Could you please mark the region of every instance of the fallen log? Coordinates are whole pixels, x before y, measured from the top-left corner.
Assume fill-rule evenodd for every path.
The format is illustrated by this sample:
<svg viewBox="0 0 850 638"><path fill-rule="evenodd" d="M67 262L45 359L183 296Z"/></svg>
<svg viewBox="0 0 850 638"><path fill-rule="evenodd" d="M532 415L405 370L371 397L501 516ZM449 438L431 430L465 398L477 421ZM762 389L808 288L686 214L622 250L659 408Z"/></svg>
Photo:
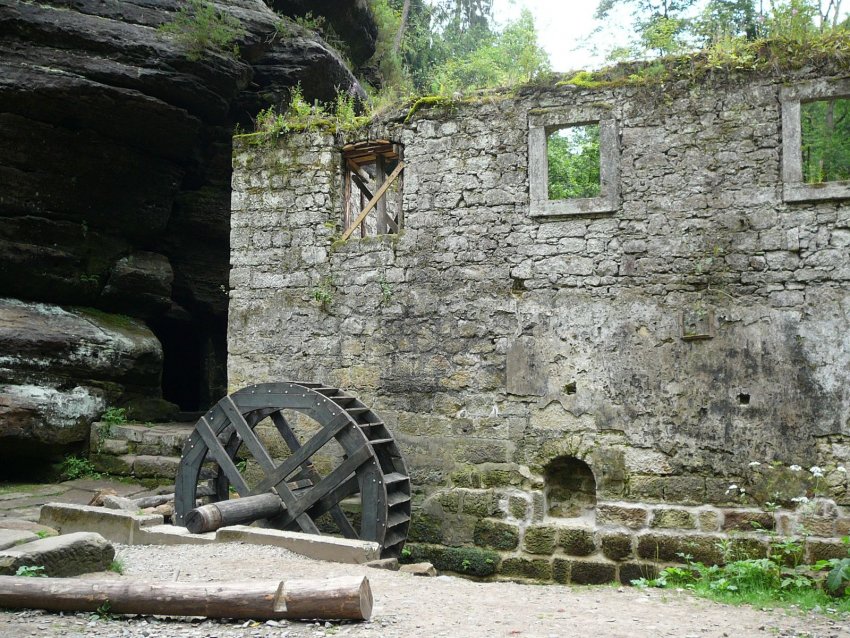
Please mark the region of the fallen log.
<svg viewBox="0 0 850 638"><path fill-rule="evenodd" d="M284 512L285 508L279 497L275 494L270 493L222 501L201 506L189 511L184 518L183 523L191 533L202 533L214 531L225 526L250 523L263 518L272 518Z"/></svg>
<svg viewBox="0 0 850 638"><path fill-rule="evenodd" d="M195 583L164 581L108 580L88 580L69 578L39 578L0 576L0 608L30 608L72 612L94 612L107 606L110 613L125 614L195 616L264 620L273 619L366 620L371 617L373 600L368 578L359 576L312 580Z"/></svg>

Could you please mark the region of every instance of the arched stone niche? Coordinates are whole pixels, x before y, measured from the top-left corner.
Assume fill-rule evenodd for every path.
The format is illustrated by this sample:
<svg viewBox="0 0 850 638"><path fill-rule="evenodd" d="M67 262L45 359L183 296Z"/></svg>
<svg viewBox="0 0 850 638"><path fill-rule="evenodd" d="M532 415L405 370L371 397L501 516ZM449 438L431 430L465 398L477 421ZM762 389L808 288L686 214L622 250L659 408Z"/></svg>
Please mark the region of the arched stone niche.
<svg viewBox="0 0 850 638"><path fill-rule="evenodd" d="M550 461L544 468L545 490L547 515L554 518L571 518L580 517L594 510L597 502L596 493L596 479L589 465L584 461L572 456L559 456Z"/></svg>

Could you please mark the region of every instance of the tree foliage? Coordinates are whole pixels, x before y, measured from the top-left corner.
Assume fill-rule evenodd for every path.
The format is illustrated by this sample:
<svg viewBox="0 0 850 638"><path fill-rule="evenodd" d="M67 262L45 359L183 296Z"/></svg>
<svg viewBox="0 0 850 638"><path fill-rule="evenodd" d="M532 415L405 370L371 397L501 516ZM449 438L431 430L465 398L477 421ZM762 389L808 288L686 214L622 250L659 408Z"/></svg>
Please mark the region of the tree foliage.
<svg viewBox="0 0 850 638"><path fill-rule="evenodd" d="M601 190L600 175L599 124L590 124L563 128L550 132L547 137L548 183L548 195L551 200L597 197Z"/></svg>
<svg viewBox="0 0 850 638"><path fill-rule="evenodd" d="M801 104L801 127L802 133L801 148L804 182L811 183L850 180L850 99L834 99L809 102Z"/></svg>
<svg viewBox="0 0 850 638"><path fill-rule="evenodd" d="M392 43L380 43L376 55L382 80L388 84L418 91L447 93L530 81L549 69L548 57L538 43L536 31L531 13L525 10L519 19L500 28L495 25L492 14L492 0L438 0L429 3L424 0L371 0L381 33L392 34Z"/></svg>

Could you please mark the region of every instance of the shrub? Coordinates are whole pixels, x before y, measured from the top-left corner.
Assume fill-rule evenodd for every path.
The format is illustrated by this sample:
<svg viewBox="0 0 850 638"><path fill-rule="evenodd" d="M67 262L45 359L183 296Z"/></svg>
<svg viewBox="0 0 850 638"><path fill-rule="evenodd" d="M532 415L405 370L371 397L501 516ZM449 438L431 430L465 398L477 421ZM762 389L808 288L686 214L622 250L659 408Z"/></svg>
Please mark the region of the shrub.
<svg viewBox="0 0 850 638"><path fill-rule="evenodd" d="M231 15L221 12L207 0L188 0L187 4L179 9L174 20L159 27L159 32L172 36L186 48L188 59L195 61L210 51L214 51L238 55L238 48L233 43L246 33L240 21Z"/></svg>

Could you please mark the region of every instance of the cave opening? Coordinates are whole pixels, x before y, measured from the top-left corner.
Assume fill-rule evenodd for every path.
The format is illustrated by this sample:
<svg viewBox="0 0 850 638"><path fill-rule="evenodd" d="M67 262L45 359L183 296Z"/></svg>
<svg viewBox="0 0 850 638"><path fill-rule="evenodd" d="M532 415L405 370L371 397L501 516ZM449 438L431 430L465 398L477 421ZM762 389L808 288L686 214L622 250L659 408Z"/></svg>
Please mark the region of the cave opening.
<svg viewBox="0 0 850 638"><path fill-rule="evenodd" d="M163 350L162 387L162 395L164 399L178 405L182 412L196 412L209 408L203 400L209 392L204 381L204 332L192 322L166 317L151 322L150 326L160 342Z"/></svg>

